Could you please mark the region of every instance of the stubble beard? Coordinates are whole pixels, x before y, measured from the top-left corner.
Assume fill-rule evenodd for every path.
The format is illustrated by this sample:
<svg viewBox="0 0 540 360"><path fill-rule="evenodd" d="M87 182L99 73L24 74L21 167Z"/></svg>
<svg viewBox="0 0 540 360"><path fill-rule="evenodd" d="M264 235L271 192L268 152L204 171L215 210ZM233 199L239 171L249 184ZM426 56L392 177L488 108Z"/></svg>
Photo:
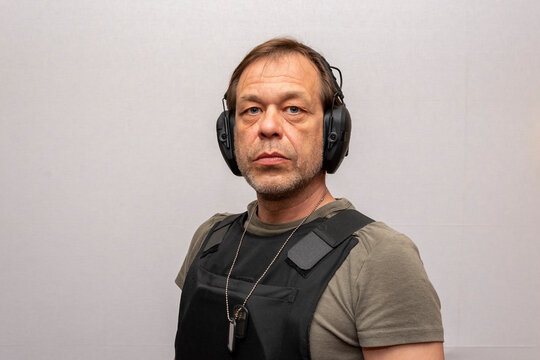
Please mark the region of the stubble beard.
<svg viewBox="0 0 540 360"><path fill-rule="evenodd" d="M257 193L260 198L267 200L280 200L291 197L301 191L310 184L313 179L322 171L322 145L321 143L320 151L302 164L298 164L298 161L293 161L293 169L286 173L285 170L279 172L278 176L282 178L282 181L273 180L275 181L265 182L260 180L258 176L266 176L265 171L258 169L253 166L249 166L245 156L239 156L238 166L242 174L248 183ZM279 171L278 169L269 169L268 173Z"/></svg>

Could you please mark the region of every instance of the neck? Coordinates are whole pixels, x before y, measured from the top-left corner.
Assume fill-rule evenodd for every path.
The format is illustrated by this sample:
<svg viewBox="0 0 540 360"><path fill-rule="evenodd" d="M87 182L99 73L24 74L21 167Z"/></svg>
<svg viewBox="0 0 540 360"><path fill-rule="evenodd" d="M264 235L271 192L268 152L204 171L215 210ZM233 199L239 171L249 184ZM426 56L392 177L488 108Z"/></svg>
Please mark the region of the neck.
<svg viewBox="0 0 540 360"><path fill-rule="evenodd" d="M326 191L325 177L325 173L321 172L320 174L316 175L310 183L306 186L292 195L282 199L269 199L260 194L257 194L258 204L258 217L264 222L277 224L291 222L308 216ZM328 191L319 206L320 207L335 200Z"/></svg>

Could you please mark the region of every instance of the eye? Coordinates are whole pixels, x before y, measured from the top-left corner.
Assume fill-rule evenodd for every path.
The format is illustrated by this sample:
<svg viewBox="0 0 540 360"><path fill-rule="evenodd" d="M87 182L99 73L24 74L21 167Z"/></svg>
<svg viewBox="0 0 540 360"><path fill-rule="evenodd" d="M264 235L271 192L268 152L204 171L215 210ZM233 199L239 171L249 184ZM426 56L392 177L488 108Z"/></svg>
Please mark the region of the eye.
<svg viewBox="0 0 540 360"><path fill-rule="evenodd" d="M255 115L259 113L260 111L260 109L256 107L251 107L247 109L247 113L251 115Z"/></svg>
<svg viewBox="0 0 540 360"><path fill-rule="evenodd" d="M288 109L289 113L294 114L298 114L300 112L300 108L296 106L292 106L288 107Z"/></svg>

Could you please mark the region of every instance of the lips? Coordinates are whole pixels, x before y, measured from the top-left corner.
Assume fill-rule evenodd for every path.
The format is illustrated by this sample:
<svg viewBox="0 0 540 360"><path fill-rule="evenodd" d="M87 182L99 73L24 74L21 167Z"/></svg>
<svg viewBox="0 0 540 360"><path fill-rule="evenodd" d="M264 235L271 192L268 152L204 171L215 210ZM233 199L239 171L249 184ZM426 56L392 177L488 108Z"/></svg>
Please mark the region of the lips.
<svg viewBox="0 0 540 360"><path fill-rule="evenodd" d="M263 153L262 153L256 157L256 160L267 158L281 158L286 159L288 158L278 152L274 152L270 153L265 152Z"/></svg>
<svg viewBox="0 0 540 360"><path fill-rule="evenodd" d="M255 162L262 165L276 165L289 160L286 156L278 152L265 152L260 154L255 158Z"/></svg>

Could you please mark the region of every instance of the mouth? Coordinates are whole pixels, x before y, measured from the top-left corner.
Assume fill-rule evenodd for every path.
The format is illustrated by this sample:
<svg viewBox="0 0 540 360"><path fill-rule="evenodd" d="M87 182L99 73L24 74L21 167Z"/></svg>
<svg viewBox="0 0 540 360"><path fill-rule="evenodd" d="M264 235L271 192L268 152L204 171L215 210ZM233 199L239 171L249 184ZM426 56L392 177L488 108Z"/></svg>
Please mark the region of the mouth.
<svg viewBox="0 0 540 360"><path fill-rule="evenodd" d="M260 154L256 157L254 162L261 165L277 165L290 160L287 157L282 154L278 152L265 152Z"/></svg>

